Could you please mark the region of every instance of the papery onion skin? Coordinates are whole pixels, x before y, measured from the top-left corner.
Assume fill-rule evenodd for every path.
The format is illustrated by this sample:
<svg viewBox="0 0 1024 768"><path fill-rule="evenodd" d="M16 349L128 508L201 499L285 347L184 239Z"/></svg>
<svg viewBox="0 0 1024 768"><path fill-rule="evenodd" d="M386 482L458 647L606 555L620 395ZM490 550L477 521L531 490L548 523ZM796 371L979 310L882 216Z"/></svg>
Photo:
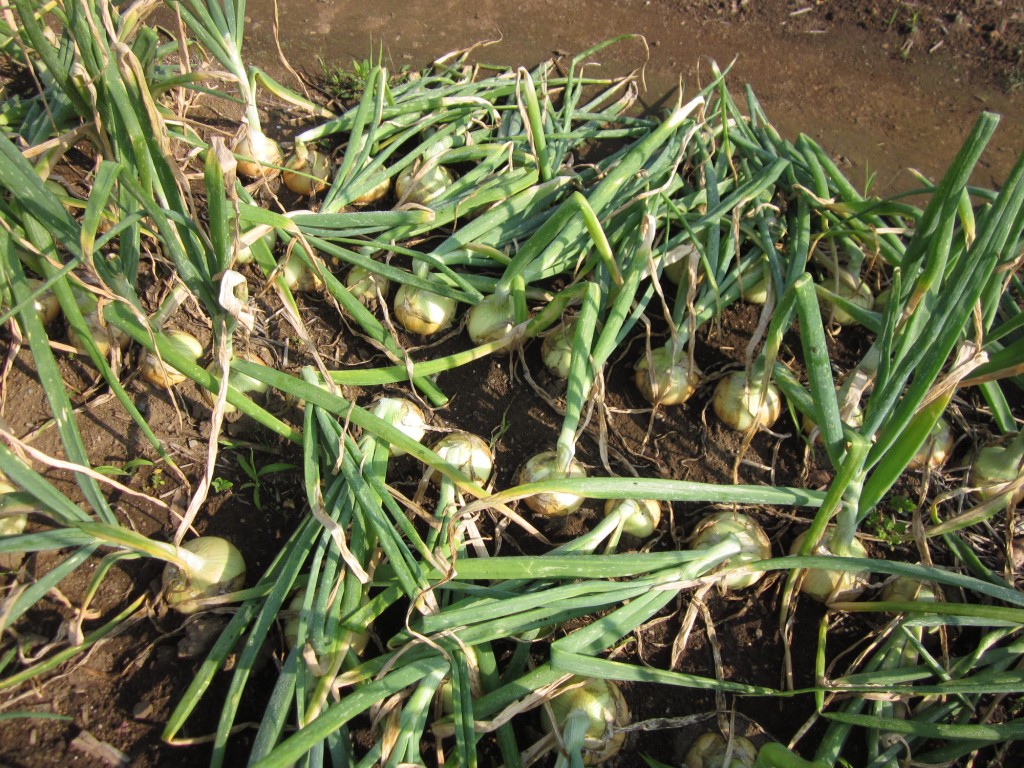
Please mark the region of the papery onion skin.
<svg viewBox="0 0 1024 768"><path fill-rule="evenodd" d="M458 303L453 299L404 284L399 287L394 300L394 314L401 324L409 331L418 335L427 336L450 327Z"/></svg>
<svg viewBox="0 0 1024 768"><path fill-rule="evenodd" d="M943 416L936 421L925 442L908 463L907 468L911 470L921 470L927 467L933 470L937 469L945 463L952 451L955 442L951 426Z"/></svg>
<svg viewBox="0 0 1024 768"><path fill-rule="evenodd" d="M583 753L584 765L599 765L615 757L625 744L626 733L623 728L629 725L631 719L627 703L616 683L603 679L574 677L569 683L584 683L580 686L565 691L549 701L550 713L559 729L564 728L565 723L572 711L581 710L587 715L589 721ZM549 715L545 712L541 722L545 730L549 732L554 729Z"/></svg>
<svg viewBox="0 0 1024 768"><path fill-rule="evenodd" d="M180 547L196 556L202 566L187 574L171 562L165 566L162 576L162 595L167 605L181 613L193 613L201 608L195 602L238 591L245 582L246 569L244 560L239 550L230 542L223 538L212 536L203 536L184 543Z"/></svg>
<svg viewBox="0 0 1024 768"><path fill-rule="evenodd" d="M750 381L745 371L734 371L720 380L716 386L713 397L713 407L716 414L724 424L734 430L744 432L750 429L762 427L770 428L781 415L781 397L775 385L769 382L767 388L763 388L760 381Z"/></svg>
<svg viewBox="0 0 1024 768"><path fill-rule="evenodd" d="M504 337L513 330L516 324L513 305L509 297L501 297L492 295L486 297L470 309L467 315L466 329L471 340L478 345L496 341Z"/></svg>
<svg viewBox="0 0 1024 768"><path fill-rule="evenodd" d="M557 470L557 455L555 451L547 451L538 454L529 459L520 471L518 479L519 484L526 484L545 480L586 477L586 468L574 458L570 463L567 474ZM565 517L577 510L583 504L583 497L568 493L545 492L526 497L525 502L532 511L541 516L553 518Z"/></svg>
<svg viewBox="0 0 1024 768"><path fill-rule="evenodd" d="M382 397L374 405L371 412L416 442L421 441L426 432L427 424L422 410L414 402L401 398ZM406 454L405 450L397 446L392 445L390 451L392 456L400 456Z"/></svg>
<svg viewBox="0 0 1024 768"><path fill-rule="evenodd" d="M493 470L493 454L489 444L478 435L461 431L447 434L433 446L433 451L443 459L479 485L488 481ZM431 475L434 482L439 482L441 476L436 472Z"/></svg>
<svg viewBox="0 0 1024 768"><path fill-rule="evenodd" d="M656 405L678 405L686 402L695 391L699 383L699 375L697 371L675 360L671 351L664 346L651 351L650 357L644 356L637 364L635 370L635 384L648 401ZM652 366L654 371L653 380L651 373Z"/></svg>
<svg viewBox="0 0 1024 768"><path fill-rule="evenodd" d="M697 523L690 537L689 546L693 549L706 549L720 543L730 535L735 536L740 541L741 551L719 566L717 570L734 568L743 564L767 559L771 557L771 543L762 527L751 518L741 513L732 511L723 511L705 517ZM762 578L763 572L729 574L722 579L722 586L730 590L750 587Z"/></svg>
<svg viewBox="0 0 1024 768"><path fill-rule="evenodd" d="M695 740L685 756L684 763L688 768L753 768L757 758L757 748L745 737L737 736L732 739L731 750L731 758L727 767L724 761L730 745L719 733L704 733Z"/></svg>
<svg viewBox="0 0 1024 768"><path fill-rule="evenodd" d="M846 571L819 569L808 569L805 573L801 584L800 591L821 603L848 602L859 599L869 583L870 571ZM831 527L826 530L821 542L809 553L814 556L835 556L826 546L833 529ZM849 545L848 557L867 558L868 554L863 544L855 538ZM806 537L806 531L796 537L790 549L790 555L797 555Z"/></svg>
<svg viewBox="0 0 1024 768"><path fill-rule="evenodd" d="M153 352L146 352L140 365L140 374L146 381L159 388L167 389L182 383L189 378L165 363ZM191 334L185 331L171 331L166 334L169 344L178 352L194 362L202 355L203 349L201 343Z"/></svg>
<svg viewBox="0 0 1024 768"><path fill-rule="evenodd" d="M658 526L661 518L661 504L657 500L649 499L608 499L604 506L604 513L606 517L616 514L622 514L622 532L642 539L651 536Z"/></svg>

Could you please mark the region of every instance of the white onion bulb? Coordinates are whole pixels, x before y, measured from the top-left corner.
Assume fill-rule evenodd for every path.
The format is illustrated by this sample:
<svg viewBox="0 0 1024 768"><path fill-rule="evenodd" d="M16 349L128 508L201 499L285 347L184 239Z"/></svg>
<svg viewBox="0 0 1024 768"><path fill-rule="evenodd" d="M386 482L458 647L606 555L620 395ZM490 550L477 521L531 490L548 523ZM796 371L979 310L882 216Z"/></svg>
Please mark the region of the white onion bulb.
<svg viewBox="0 0 1024 768"><path fill-rule="evenodd" d="M861 596L869 583L870 570L854 571L818 569L808 569L805 573L800 589L805 594L822 603L854 601ZM809 553L814 556L835 556L826 546L833 529L829 526L820 543ZM856 538L849 545L848 557L867 558L868 554L865 547ZM791 546L790 555L798 554L806 536L805 532L798 535Z"/></svg>
<svg viewBox="0 0 1024 768"><path fill-rule="evenodd" d="M323 287L323 282L307 265L302 259L294 255L286 259L282 273L285 284L292 292L312 293L319 292Z"/></svg>
<svg viewBox="0 0 1024 768"><path fill-rule="evenodd" d="M490 446L482 437L466 432L454 432L445 436L434 445L433 449L442 459L478 484L487 482L493 470L493 456ZM432 480L439 481L439 473L433 473Z"/></svg>
<svg viewBox="0 0 1024 768"><path fill-rule="evenodd" d="M307 149L302 142L297 142L295 150L285 162L285 169L282 173L282 180L287 188L295 194L308 197L321 192L327 188L331 167L329 158L319 151Z"/></svg>
<svg viewBox="0 0 1024 768"><path fill-rule="evenodd" d="M223 538L212 536L204 536L189 541L181 545L181 549L190 554L184 558L192 565L187 573L171 562L166 565L162 577L162 594L167 605L182 613L193 613L201 607L195 602L238 591L244 583L246 572L244 560L239 550L230 542Z"/></svg>
<svg viewBox="0 0 1024 768"><path fill-rule="evenodd" d="M516 324L513 303L509 296L503 296L491 295L486 297L470 309L467 315L467 321L466 328L471 340L478 345L499 340L512 331Z"/></svg>
<svg viewBox="0 0 1024 768"><path fill-rule="evenodd" d="M622 522L622 531L638 538L646 538L652 535L660 522L661 512L661 506L659 501L651 499L610 499L605 502L604 511L605 517L620 515Z"/></svg>
<svg viewBox="0 0 1024 768"><path fill-rule="evenodd" d="M969 484L977 488L976 496L985 502L997 497L1001 497L1003 506L1018 504L1024 497L1024 486L1012 492L1001 492L1004 485L1015 481L1020 477L1024 460L1024 430L1009 445L989 445L978 450L969 473Z"/></svg>
<svg viewBox="0 0 1024 768"><path fill-rule="evenodd" d="M263 178L272 178L277 174L283 157L280 147L277 142L267 136L261 131L250 128L239 137L231 147L232 152L238 156L236 168L238 174L245 178L252 180Z"/></svg>
<svg viewBox="0 0 1024 768"><path fill-rule="evenodd" d="M698 522L693 531L689 543L691 548L696 550L709 548L720 543L730 536L736 537L740 543L741 551L718 566L717 570L725 570L738 567L743 564L767 559L771 557L771 545L767 535L761 526L749 517L739 512L726 511L709 515ZM761 579L763 572L731 573L723 578L722 585L728 589L741 589L751 586Z"/></svg>
<svg viewBox="0 0 1024 768"><path fill-rule="evenodd" d="M345 282L346 287L355 298L366 306L374 302L380 297L386 297L390 286L389 280L385 277L360 266L353 266L347 274Z"/></svg>
<svg viewBox="0 0 1024 768"><path fill-rule="evenodd" d="M399 287L394 300L394 315L407 330L418 335L427 336L450 327L458 303L453 299L404 284Z"/></svg>
<svg viewBox="0 0 1024 768"><path fill-rule="evenodd" d="M720 380L716 386L713 397L713 409L724 424L737 431L746 431L755 427L770 428L781 414L781 397L776 387L770 382L764 388L759 380L749 380L745 371L734 371Z"/></svg>
<svg viewBox="0 0 1024 768"><path fill-rule="evenodd" d="M646 399L654 405L675 405L685 403L696 389L699 383L699 374L694 368L690 368L684 361L676 361L671 351L666 347L661 347L652 351L650 356L644 356L635 366L635 383Z"/></svg>
<svg viewBox="0 0 1024 768"><path fill-rule="evenodd" d="M166 364L154 352L146 352L140 366L140 373L145 380L157 387L166 389L179 384L187 380L187 376ZM166 338L170 346L177 352L195 362L202 355L203 349L201 343L190 333L183 331L171 331L166 334Z"/></svg>
<svg viewBox="0 0 1024 768"><path fill-rule="evenodd" d="M556 726L563 731L572 712L579 711L585 714L588 722L582 753L584 765L599 765L615 757L621 750L625 742L626 733L622 729L630 724L630 714L624 697L616 684L611 681L593 678L585 679L576 677L569 683L583 683L578 687L567 690L549 701L550 715L545 711L542 721L545 730L549 732Z"/></svg>
<svg viewBox="0 0 1024 768"><path fill-rule="evenodd" d="M60 302L51 290L47 289L35 298L33 302L33 306L41 323L47 325L55 321L60 314L61 310ZM44 285L43 281L31 278L26 281L33 292L38 290Z"/></svg>
<svg viewBox="0 0 1024 768"><path fill-rule="evenodd" d="M696 739L685 756L684 762L687 768L753 768L757 758L757 749L752 742L744 737L739 736L733 737L731 745L718 733L704 733ZM731 757L728 765L724 762L730 751L731 747Z"/></svg>
<svg viewBox="0 0 1024 768"><path fill-rule="evenodd" d="M94 310L84 315L85 322L91 336L100 354L104 357L108 357L113 344L117 346L122 353L127 347L130 341L130 337L119 329L102 321L99 316L98 310ZM68 342L81 354L87 354L84 344L70 324L67 328Z"/></svg>
<svg viewBox="0 0 1024 768"><path fill-rule="evenodd" d="M571 363L573 339L575 331L573 322L567 322L559 325L544 337L541 346L541 353L543 362L548 371L555 377L562 380L567 380Z"/></svg>
<svg viewBox="0 0 1024 768"><path fill-rule="evenodd" d="M0 480L0 536L10 536L17 535L23 532L27 525L29 512L33 510L30 506L16 500L9 495L19 492L17 488L4 480Z"/></svg>
<svg viewBox="0 0 1024 768"><path fill-rule="evenodd" d="M927 467L933 470L939 468L945 463L952 451L954 440L951 425L943 416L936 421L925 442L908 463L907 468L913 470L920 470Z"/></svg>
<svg viewBox="0 0 1024 768"><path fill-rule="evenodd" d="M427 425L423 412L415 403L401 398L381 397L370 411L375 415L400 431L414 441L419 442L425 434ZM392 446L391 451L392 456L404 455L406 451L400 447Z"/></svg>
<svg viewBox="0 0 1024 768"><path fill-rule="evenodd" d="M228 381L230 387L243 394L252 395L261 395L269 391L269 385L252 377L237 371L232 368L229 372ZM238 353L235 357L259 365L267 366L263 360L254 354L249 352ZM208 404L212 407L216 398L216 394L203 388L202 393ZM206 370L215 376L219 376L221 372L219 364L214 362L207 366ZM224 414L232 414L238 409L229 402L225 401Z"/></svg>
<svg viewBox="0 0 1024 768"><path fill-rule="evenodd" d="M563 478L581 478L586 477L585 467L575 459L571 460L567 473L560 472L557 466L557 456L555 451L547 451L536 455L529 459L520 471L518 479L519 484L524 484ZM573 494L561 492L544 492L527 497L525 501L528 507L537 514L547 517L565 517L578 509L582 504L583 498Z"/></svg>
<svg viewBox="0 0 1024 768"><path fill-rule="evenodd" d="M417 162L400 172L395 182L395 191L400 201L426 206L431 202L441 196L454 181L452 173L444 166L435 164L423 171L421 162Z"/></svg>
<svg viewBox="0 0 1024 768"><path fill-rule="evenodd" d="M282 630L286 645L289 649L293 649L297 644L300 619L306 593L306 588L300 588L293 596L286 609L291 615L284 620ZM357 655L361 655L369 643L369 635L365 633L353 633L350 637L350 646Z"/></svg>
<svg viewBox="0 0 1024 768"><path fill-rule="evenodd" d="M866 282L844 270L839 270L836 276L826 277L822 282L823 286L837 295L857 306L867 309L873 309L875 299L872 292ZM837 306L830 304L826 309L826 317L830 316L832 321L840 325L858 325L856 319L846 311Z"/></svg>

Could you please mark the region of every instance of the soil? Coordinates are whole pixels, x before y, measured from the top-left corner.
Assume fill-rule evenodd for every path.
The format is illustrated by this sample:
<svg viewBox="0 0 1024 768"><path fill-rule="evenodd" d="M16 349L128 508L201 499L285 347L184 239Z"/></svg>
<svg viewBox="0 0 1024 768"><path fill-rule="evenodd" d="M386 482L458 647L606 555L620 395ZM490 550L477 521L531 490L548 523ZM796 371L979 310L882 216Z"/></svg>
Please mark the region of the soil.
<svg viewBox="0 0 1024 768"><path fill-rule="evenodd" d="M528 66L548 57L571 55L615 34L632 33L647 39L614 46L598 57L612 74L645 67L644 106L657 110L680 79L689 93L708 79L711 61L733 66L729 81L735 91L748 82L783 136L811 135L840 161L854 183L883 195L917 188L911 167L934 179L947 167L980 110L998 111L1004 119L975 177L976 184L997 188L1024 149L1024 11L1016 0L937 0L917 3L882 0L722 0L584 0L497 2L377 2L371 14L355 3L290 0L281 9L280 46L292 66L317 81L327 69L378 54L395 68L422 66L443 53L485 40L501 40L475 54L480 61ZM118 633L44 678L0 694L0 712L51 712L65 719L0 719L0 763L17 768L58 764L116 766L117 754L102 751L109 744L133 766L190 766L207 759L206 745L169 746L160 741L162 726L202 659L204 630L218 626L216 614L188 619L142 611ZM561 423L552 403L561 394L530 346L523 357L488 358L438 380L452 403L430 417L437 428L456 427L487 436L507 424L497 443L497 488L511 486L518 467ZM611 448L644 475L730 483L740 440L706 417L710 386L680 408L662 409L653 419L631 382L631 355L624 356L608 373L604 411ZM228 536L244 551L252 575L262 572L301 514L301 481L292 470L265 476L254 486L242 464L301 463L294 447L235 418L226 428L235 445L221 452L217 473L225 482L203 511L199 532ZM774 687L781 686L785 647L778 630L779 583L769 578L754 590L704 597L714 632L699 617L677 670ZM72 356L59 354L62 373L73 396L86 448L94 464L123 468L130 459L146 459L118 481L169 503L181 500L180 481L156 463L157 458L89 368ZM204 470L209 411L189 384L174 398L129 375L127 388L192 484ZM3 386L5 427L46 455L60 456L60 444L28 354L5 331L4 342L18 354ZM757 435L738 470L741 481L816 486L826 481L816 460L791 433ZM81 569L16 626L23 653L29 657L60 637L88 589L91 570ZM696 361L712 377L742 363L746 342L758 321L756 308L740 305L701 335ZM86 622L87 633L148 591L161 573L153 564L119 561L93 603L97 618ZM715 696L698 691L667 692L634 685L626 691L635 720L709 715L716 709ZM813 712L813 701L804 697L790 700L739 698L728 703L773 738L787 741ZM618 658L666 666L689 600L684 600L616 652ZM302 308L326 355L344 363L376 354L360 339L346 336L323 301L307 297ZM678 766L695 729L673 721L670 729L636 733L618 766L642 766L641 753ZM275 53L272 4L249 0L248 56L291 85ZM116 492L111 502L121 520L147 535L170 537L175 525L165 509ZM822 608L801 602L790 652L803 677L795 685L808 685ZM304 361L291 356L285 366L281 343L289 333L267 298L254 346L265 360L293 370ZM651 548L679 547L703 509L675 503ZM855 616L831 619L830 653L860 647L875 627ZM767 508L753 513L768 530L776 554L786 550L800 521L789 513ZM237 722L259 721L277 655L255 680ZM864 339L848 329L833 340L835 359L857 357ZM186 735L199 741L214 728L217 706L199 711ZM22 582L55 566L54 558L29 555L17 568ZM574 526L544 529L554 541L571 537L600 513L590 504ZM414 466L400 462L393 482L411 495L419 476ZM602 463L592 434L580 441L580 457L593 468ZM232 750L232 764L244 764L252 729L242 729ZM512 550L537 551L537 543L511 530L502 544ZM46 475L74 499L77 491L67 474L55 468ZM813 747L813 732L801 745Z"/></svg>

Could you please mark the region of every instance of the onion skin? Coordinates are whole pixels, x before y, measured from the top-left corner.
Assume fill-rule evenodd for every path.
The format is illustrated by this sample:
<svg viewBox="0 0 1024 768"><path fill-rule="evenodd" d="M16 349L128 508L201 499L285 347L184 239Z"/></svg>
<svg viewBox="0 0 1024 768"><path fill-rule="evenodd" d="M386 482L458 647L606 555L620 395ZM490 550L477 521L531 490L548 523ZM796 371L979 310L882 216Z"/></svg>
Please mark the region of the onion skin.
<svg viewBox="0 0 1024 768"><path fill-rule="evenodd" d="M749 517L739 512L725 511L706 516L697 523L691 535L689 544L692 549L706 549L722 542L729 535L736 536L740 540L741 551L719 566L718 570L734 568L743 564L771 558L771 543L762 527ZM762 578L763 572L729 574L722 579L721 583L724 588L731 590L750 587Z"/></svg>
<svg viewBox="0 0 1024 768"><path fill-rule="evenodd" d="M188 575L171 562L166 565L162 575L162 594L167 605L181 613L193 613L201 608L195 602L238 591L244 583L246 572L245 563L239 550L230 542L220 537L203 536L180 545L182 549L197 556L203 565Z"/></svg>
<svg viewBox="0 0 1024 768"><path fill-rule="evenodd" d="M371 412L416 442L421 441L426 432L426 421L422 410L413 402L400 398L381 397L375 404ZM392 456L399 456L404 455L406 451L392 444L390 451Z"/></svg>
<svg viewBox="0 0 1024 768"><path fill-rule="evenodd" d="M724 761L729 749L729 743L718 733L704 733L696 739L686 754L684 761L687 768L753 768L757 758L757 750L753 743L744 737L738 736L733 738L730 761L727 766Z"/></svg>
<svg viewBox="0 0 1024 768"><path fill-rule="evenodd" d="M140 366L140 375L149 383L159 388L167 389L187 381L186 376L163 362L155 353L147 352ZM169 342L178 352L188 357L194 362L202 355L203 349L201 343L190 333L183 331L171 331L166 334Z"/></svg>
<svg viewBox="0 0 1024 768"><path fill-rule="evenodd" d="M630 723L630 715L626 701L615 682L594 678L572 678L571 683L583 682L581 686L563 692L549 701L550 713L544 712L542 724L546 731L551 732L556 724L559 729L563 728L570 714L576 710L581 710L588 716L589 722L582 756L585 765L599 765L615 757L624 746L626 734L622 729Z"/></svg>
<svg viewBox="0 0 1024 768"><path fill-rule="evenodd" d="M518 483L524 484L565 477L578 478L586 477L586 470L581 463L573 459L566 474L560 473L557 468L557 455L555 451L546 451L534 456L526 462L519 474ZM555 518L565 517L574 512L582 505L583 498L569 493L545 492L526 497L525 502L533 512L544 517Z"/></svg>
<svg viewBox="0 0 1024 768"><path fill-rule="evenodd" d="M776 387L770 382L764 390L759 381L750 381L745 371L734 371L719 381L714 391L713 406L715 412L725 425L734 430L743 432L760 427L770 428L781 415L781 397Z"/></svg>
<svg viewBox="0 0 1024 768"><path fill-rule="evenodd" d="M833 571L821 569L809 569L805 572L800 591L821 603L848 602L859 599L866 588L870 577L870 571ZM831 527L826 530L821 542L809 554L816 556L835 556L825 545L833 531ZM849 546L849 557L865 558L869 555L860 540L854 539ZM805 532L797 536L790 548L790 555L798 554L806 536Z"/></svg>
<svg viewBox="0 0 1024 768"><path fill-rule="evenodd" d="M409 331L418 335L428 336L451 326L457 304L455 300L404 284L399 287L394 300L394 314L401 324Z"/></svg>
<svg viewBox="0 0 1024 768"><path fill-rule="evenodd" d="M650 356L643 357L637 364L635 370L635 383L646 399L654 405L678 405L686 402L695 391L699 383L699 375L697 371L675 361L672 353L667 347L661 347L652 351ZM654 375L650 374L653 365Z"/></svg>
<svg viewBox="0 0 1024 768"><path fill-rule="evenodd" d="M661 517L661 505L657 500L649 499L608 499L604 507L604 515L607 517L617 513L623 514L622 531L637 538L646 538L652 535L659 525Z"/></svg>

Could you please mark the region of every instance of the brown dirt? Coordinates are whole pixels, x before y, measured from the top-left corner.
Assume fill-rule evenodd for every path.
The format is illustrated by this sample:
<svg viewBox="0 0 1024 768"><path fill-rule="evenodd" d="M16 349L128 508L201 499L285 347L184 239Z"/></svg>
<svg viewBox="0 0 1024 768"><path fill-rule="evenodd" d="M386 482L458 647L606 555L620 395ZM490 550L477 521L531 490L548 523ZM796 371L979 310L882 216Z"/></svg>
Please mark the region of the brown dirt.
<svg viewBox="0 0 1024 768"><path fill-rule="evenodd" d="M945 168L980 110L993 109L1006 117L975 181L997 187L1024 147L1024 18L1019 4L1003 0L938 0L920 3L849 0L827 2L668 0L525 2L437 2L415 15L404 1L382 0L369 15L360 4L291 0L282 14L281 45L294 67L319 75L319 59L332 65L365 58L380 46L396 67L421 65L447 51L502 37L478 58L502 64L531 64L550 55L577 52L615 33L641 33L649 42L649 59L640 44L609 49L606 66L623 71L646 63L648 107L661 104L679 75L690 92L708 74L708 59L736 63L730 80L734 88L749 82L784 136L807 132L845 162L850 178L860 181L877 172L876 192L914 188L908 165L934 177ZM168 747L159 738L163 723L199 664L191 649L195 634L177 617L145 613L115 637L41 681L0 694L0 711L24 710L62 714L69 720L0 720L0 763L18 768L62 763L98 767L106 763L76 746L85 731L124 752L133 766L191 766L206 759L206 747ZM628 356L610 369L606 397L610 444L646 475L729 483L739 439L704 418L709 388L680 408L662 410L652 422L632 384ZM497 443L498 487L510 486L518 465L550 437L560 417L525 381L526 370L555 398L559 393L529 348L523 360L511 357L482 361L438 381L452 401L433 421L490 436L504 419L510 426ZM295 475L283 473L266 480L259 510L237 459L251 448L256 464L299 458L275 436L251 433L241 421L228 428L240 447L222 453L218 474L232 481L233 489L213 494L199 531L230 536L244 550L253 575L261 572L296 520L301 492ZM784 648L778 630L778 584L770 580L753 593L707 597L726 678L779 686ZM94 463L119 466L132 457L157 458L114 402L94 387L90 369L61 354L64 377L74 395L86 444ZM177 403L140 381L128 381L129 390L192 482L200 475L209 427L197 391L186 386ZM25 349L6 382L3 416L11 430L48 455L59 455L59 443ZM784 430L782 436L757 436L739 472L743 481L800 485L821 478L799 439ZM739 307L702 335L697 354L700 366L711 375L739 362L757 318L754 309ZM693 715L715 710L714 696L686 690L670 695L635 685L628 693L636 719ZM160 569L131 562L117 565L93 606L106 618L149 589ZM793 701L736 700L736 707L778 739L789 738L814 708L806 698ZM626 658L665 665L686 604L682 603L617 652ZM367 359L373 353L361 341L343 335L322 303L305 300L311 328L341 360ZM686 730L639 733L620 766L641 766L640 752L672 764L686 751ZM24 642L46 642L72 616L59 595L52 595L18 626ZM249 54L282 77L272 46L270 3L252 0ZM147 535L168 536L174 531L166 512L115 496L117 514ZM802 605L791 653L805 671L815 647L821 609ZM680 670L714 676L710 638L699 619ZM678 546L703 510L677 503L654 548ZM146 466L120 481L169 500L177 485L168 474ZM757 511L780 554L791 539L792 518L774 509ZM858 618L837 620L831 648L839 649L863 639L871 629ZM273 673L273 660L240 714L239 721L258 720ZM88 572L61 584L63 596L78 605L88 587ZM209 734L217 713L213 705L194 720L189 736ZM22 579L51 567L51 559L31 556L20 565ZM600 464L593 438L581 441L581 457L593 467ZM244 765L249 730L239 735L231 764ZM410 492L419 476L408 464L397 486ZM264 334L275 341L287 338L288 329L272 324ZM861 342L849 334L837 340L837 355ZM510 534L505 546L530 550L535 545ZM50 477L74 496L71 481L55 470ZM266 359L281 364L280 348L262 348ZM571 528L545 531L556 540L579 532ZM586 525L599 511L591 505L575 525Z"/></svg>

